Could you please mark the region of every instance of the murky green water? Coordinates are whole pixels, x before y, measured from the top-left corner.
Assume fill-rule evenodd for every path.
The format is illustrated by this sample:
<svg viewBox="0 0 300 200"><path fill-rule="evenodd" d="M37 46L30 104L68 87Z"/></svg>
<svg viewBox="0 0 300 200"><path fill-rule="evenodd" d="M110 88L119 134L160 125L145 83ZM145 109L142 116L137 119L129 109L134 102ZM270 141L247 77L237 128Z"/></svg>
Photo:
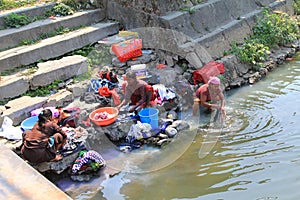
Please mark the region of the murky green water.
<svg viewBox="0 0 300 200"><path fill-rule="evenodd" d="M121 154L111 163L113 167L118 167L124 171L111 178L96 179L88 183L76 183L68 184L58 183L58 185L74 199L107 199L111 200L132 199L136 200L143 199L147 200L180 199L226 199L231 200L250 199L300 199L300 193L300 105L300 54L298 54L293 61L284 65L270 73L265 79L254 85L245 87L226 93L227 109L227 122L225 127L221 130L206 133L188 132L173 145L169 146L161 152L156 152L152 149L147 149L135 155Z"/></svg>

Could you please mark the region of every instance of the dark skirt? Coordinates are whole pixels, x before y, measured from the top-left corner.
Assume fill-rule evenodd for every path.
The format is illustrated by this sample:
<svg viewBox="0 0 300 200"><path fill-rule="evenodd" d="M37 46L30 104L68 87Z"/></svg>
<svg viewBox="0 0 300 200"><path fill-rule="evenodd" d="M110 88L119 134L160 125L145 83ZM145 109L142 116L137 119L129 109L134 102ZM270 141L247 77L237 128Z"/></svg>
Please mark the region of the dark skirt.
<svg viewBox="0 0 300 200"><path fill-rule="evenodd" d="M26 148L23 144L21 151L21 153L24 159L25 159L31 163L38 164L36 163L48 162L55 158L56 156L55 152L50 148Z"/></svg>

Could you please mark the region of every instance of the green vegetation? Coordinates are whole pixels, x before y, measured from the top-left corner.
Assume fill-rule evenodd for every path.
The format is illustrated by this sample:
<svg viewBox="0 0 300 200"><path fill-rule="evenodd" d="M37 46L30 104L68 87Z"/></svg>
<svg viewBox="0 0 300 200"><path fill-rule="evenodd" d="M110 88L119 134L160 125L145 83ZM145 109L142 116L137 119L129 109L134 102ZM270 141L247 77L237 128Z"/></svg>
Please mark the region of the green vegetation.
<svg viewBox="0 0 300 200"><path fill-rule="evenodd" d="M98 66L101 65L109 65L111 62L111 56L109 51L110 49L110 47L100 45L96 47L95 45L88 45L80 49L74 51L68 54L69 55L80 55L88 58L88 60L89 66L93 68Z"/></svg>
<svg viewBox="0 0 300 200"><path fill-rule="evenodd" d="M193 7L185 7L179 10L182 12L189 12L189 14L194 14L196 11L197 10Z"/></svg>
<svg viewBox="0 0 300 200"><path fill-rule="evenodd" d="M23 70L29 69L34 68L32 69L37 68L37 64L32 64L30 65L17 67L17 68L6 70L5 71L0 73L0 76L6 76L10 75L15 74L20 71Z"/></svg>
<svg viewBox="0 0 300 200"><path fill-rule="evenodd" d="M74 10L69 6L63 3L60 3L58 4L51 9L51 10L46 13L46 16L65 16L72 15L74 12Z"/></svg>
<svg viewBox="0 0 300 200"><path fill-rule="evenodd" d="M25 15L13 13L5 17L5 24L6 28L18 28L22 26L26 25L35 21L47 18L51 16L63 16L72 15L74 12L74 10L69 6L63 3L59 3L50 10L46 11L47 12L43 15L45 16L36 16L32 18L29 17Z"/></svg>
<svg viewBox="0 0 300 200"><path fill-rule="evenodd" d="M232 45L232 49L233 53L237 55L241 60L249 64L258 65L260 65L264 60L265 62L266 55L270 53L269 51L269 47L264 45L260 43L258 43L254 40L247 40L240 46L239 47L236 43Z"/></svg>
<svg viewBox="0 0 300 200"><path fill-rule="evenodd" d="M22 94L21 96L27 96L34 97L38 96L42 97L40 96L45 96L50 95L53 91L57 91L59 89L58 84L64 81L56 80L54 81L50 84L50 85L42 87L37 88L39 89L34 90L30 90Z"/></svg>
<svg viewBox="0 0 300 200"><path fill-rule="evenodd" d="M31 23L31 21L29 17L25 15L19 15L15 13L13 13L11 14L6 17L5 18L5 26L11 28L20 28L18 27L26 25L30 23Z"/></svg>
<svg viewBox="0 0 300 200"><path fill-rule="evenodd" d="M298 0L294 0L293 3L293 7L296 15L299 15L300 13L300 1Z"/></svg>
<svg viewBox="0 0 300 200"><path fill-rule="evenodd" d="M270 13L270 11L266 9L263 13L263 15L257 22L253 30L252 36L248 38L240 45L236 43L232 43L232 53L238 56L243 62L259 67L265 59L269 53L269 49L273 48L277 46L290 44L295 41L299 38L299 29L298 22L294 19L289 16L285 13L279 12Z"/></svg>
<svg viewBox="0 0 300 200"><path fill-rule="evenodd" d="M64 0L60 2L70 7L72 10L77 11L81 8L80 7L78 3L78 1L74 0Z"/></svg>
<svg viewBox="0 0 300 200"><path fill-rule="evenodd" d="M266 11L265 9L263 17L259 20L256 26L255 27L254 26L252 39L257 41L258 42L270 47L273 47L277 45L282 45L289 44L299 38L299 29L298 22L290 17L288 14L279 12L274 13L270 13L267 9Z"/></svg>
<svg viewBox="0 0 300 200"><path fill-rule="evenodd" d="M26 6L32 6L38 1L36 0L17 0L19 1L13 0L0 0L0 10L7 10L14 9Z"/></svg>
<svg viewBox="0 0 300 200"><path fill-rule="evenodd" d="M0 10L8 10L15 9L23 7L34 6L35 4L42 3L57 3L59 2L65 5L60 5L54 9L56 10L54 11L59 11L57 12L61 14L64 13L69 13L71 8L72 11L77 11L81 9L82 9L87 2L81 1L83 2L78 2L78 0L59 0L61 1L53 0L0 0Z"/></svg>

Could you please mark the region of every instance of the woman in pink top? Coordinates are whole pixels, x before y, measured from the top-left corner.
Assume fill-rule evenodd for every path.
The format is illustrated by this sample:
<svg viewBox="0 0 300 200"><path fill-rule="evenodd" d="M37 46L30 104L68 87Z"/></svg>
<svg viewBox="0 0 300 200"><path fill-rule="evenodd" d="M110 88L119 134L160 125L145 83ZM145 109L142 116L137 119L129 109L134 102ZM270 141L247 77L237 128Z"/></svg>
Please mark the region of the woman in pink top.
<svg viewBox="0 0 300 200"><path fill-rule="evenodd" d="M225 104L225 99L220 86L220 79L216 77L211 77L207 84L205 84L200 87L196 90L194 98L193 113L194 117L198 112L199 114L199 106L200 108L200 112L202 112L206 110L204 108L209 111L216 110L220 112L221 116L225 117L225 108L224 110Z"/></svg>

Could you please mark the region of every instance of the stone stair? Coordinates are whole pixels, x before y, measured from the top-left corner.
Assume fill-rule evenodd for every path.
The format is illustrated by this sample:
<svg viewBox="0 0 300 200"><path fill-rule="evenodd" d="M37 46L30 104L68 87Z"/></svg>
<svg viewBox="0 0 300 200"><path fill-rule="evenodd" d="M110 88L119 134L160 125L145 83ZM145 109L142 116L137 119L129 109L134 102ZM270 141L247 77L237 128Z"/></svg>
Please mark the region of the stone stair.
<svg viewBox="0 0 300 200"><path fill-rule="evenodd" d="M19 15L25 15L31 18L35 17L36 16L41 16L48 10L49 10L57 4L55 3L46 3L44 4L40 4L35 6L23 8L20 8L12 11L10 10L1 12L0 15L0 28L1 30L5 28L5 17L12 13L15 13Z"/></svg>
<svg viewBox="0 0 300 200"><path fill-rule="evenodd" d="M222 57L227 50L230 49L230 43L234 41L240 42L244 40L244 38L248 37L251 32L251 30L257 17L261 15L264 8L268 8L272 10L280 10L292 14L291 7L291 0L285 0L280 1L276 0L261 0L263 1L247 0L240 1L234 0L210 0L205 3L190 8L189 11L177 11L169 12L164 15L159 17L159 26L176 31L190 37L198 46L200 45L215 59ZM118 11L110 15L114 16L117 15ZM140 36L144 38L145 34ZM201 59L201 55L197 55Z"/></svg>
<svg viewBox="0 0 300 200"><path fill-rule="evenodd" d="M18 98L2 106L3 114L13 119L14 125L18 125L23 120L27 118L29 111L45 105L59 106L64 106L65 102L72 102L74 95L66 90L58 91L58 93L48 97L38 97L34 98L28 97L18 97L26 91L51 84L55 80L60 80L65 81L88 71L88 67L87 58L78 55L70 56L64 56L68 53L94 43L108 36L118 33L119 29L119 24L115 22L103 22L105 16L104 11L100 9L95 10L81 11L76 13L71 16L59 17L55 17L55 19L46 19L37 21L17 29L4 29L0 30L1 49L0 54L0 73L2 73L0 81L0 101L6 100L11 98ZM58 35L42 40L31 45L18 46L21 40L38 40L41 34L46 34L54 31L61 27L70 29L79 28L62 35ZM34 13L41 16L41 10L49 9L54 4L47 4L43 6L36 6L31 8L21 9L14 12L28 15ZM21 69L25 66L34 64L38 67L34 73L30 73L28 69ZM3 18L10 13L0 14L0 25L3 24ZM65 99L59 102L59 97L62 93ZM35 101L40 102L35 105ZM38 61L44 61L37 64Z"/></svg>
<svg viewBox="0 0 300 200"><path fill-rule="evenodd" d="M98 23L93 25L82 28L62 35L58 35L50 38L45 39L35 44L17 47L0 52L0 72L4 72L6 70L11 70L18 67L31 64L36 62L40 60L47 60L51 59L56 58L65 54L81 48L87 45L94 43L107 36L118 32L118 23Z"/></svg>
<svg viewBox="0 0 300 200"><path fill-rule="evenodd" d="M68 29L72 29L86 26L103 21L105 17L105 13L101 9L92 10L82 11L75 13L71 16L57 17L51 19L49 18L42 20L37 21L21 27L17 28L6 29L0 30L1 50L12 48L18 46L23 41L32 41L39 40L42 36L52 32L62 27ZM5 16L3 14L0 18L4 18Z"/></svg>

